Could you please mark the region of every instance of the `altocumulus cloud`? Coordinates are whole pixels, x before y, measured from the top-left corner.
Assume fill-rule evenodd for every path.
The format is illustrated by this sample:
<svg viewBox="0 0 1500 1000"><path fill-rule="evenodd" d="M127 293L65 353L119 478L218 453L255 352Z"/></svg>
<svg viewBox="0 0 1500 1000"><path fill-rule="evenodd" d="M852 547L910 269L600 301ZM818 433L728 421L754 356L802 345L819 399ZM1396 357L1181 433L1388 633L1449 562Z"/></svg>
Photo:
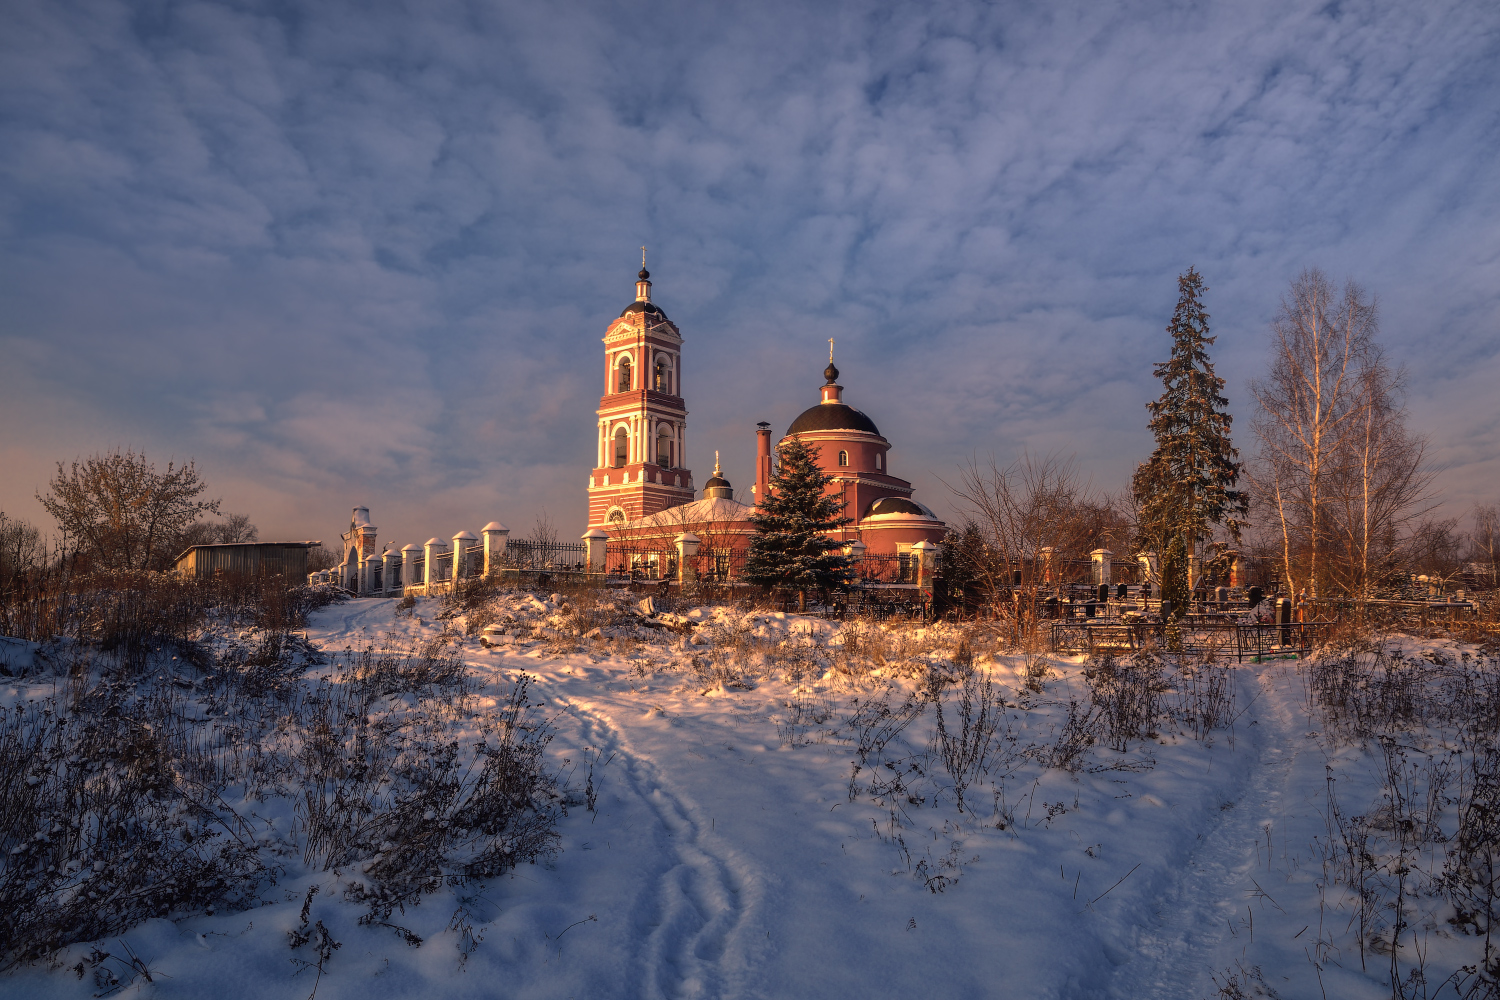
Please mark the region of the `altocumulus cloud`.
<svg viewBox="0 0 1500 1000"><path fill-rule="evenodd" d="M828 337L836 337L849 400L872 414L896 444L895 467L945 510L940 480L971 454L1073 453L1099 485L1117 489L1150 447L1143 418L1179 272L1194 263L1207 277L1221 367L1248 446L1246 381L1264 362L1266 325L1288 280L1307 264L1358 279L1382 299L1385 341L1410 368L1414 421L1432 437L1452 510L1495 496L1500 277L1500 10L1488 3L733 5L4 2L0 62L1 509L43 521L32 498L57 459L130 444L161 460L195 456L232 509L249 510L268 535L330 538L355 502L372 504L386 538L417 540L500 517L522 532L543 508L566 534L582 527L604 324L631 298L636 246L650 244L657 298L685 332L691 463L703 476L717 447L738 485L751 481L754 420L784 427L814 396Z"/></svg>

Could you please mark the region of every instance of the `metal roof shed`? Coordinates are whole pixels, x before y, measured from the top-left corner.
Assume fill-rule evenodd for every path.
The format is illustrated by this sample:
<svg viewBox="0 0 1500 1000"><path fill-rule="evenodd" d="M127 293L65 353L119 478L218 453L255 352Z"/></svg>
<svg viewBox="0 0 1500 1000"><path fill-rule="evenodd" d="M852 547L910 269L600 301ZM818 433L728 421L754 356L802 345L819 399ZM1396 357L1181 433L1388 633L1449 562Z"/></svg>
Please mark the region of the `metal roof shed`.
<svg viewBox="0 0 1500 1000"><path fill-rule="evenodd" d="M280 575L302 581L307 575L308 550L322 543L316 541L211 544L191 546L176 558L173 569L181 575L202 578L225 574L253 576L266 575Z"/></svg>

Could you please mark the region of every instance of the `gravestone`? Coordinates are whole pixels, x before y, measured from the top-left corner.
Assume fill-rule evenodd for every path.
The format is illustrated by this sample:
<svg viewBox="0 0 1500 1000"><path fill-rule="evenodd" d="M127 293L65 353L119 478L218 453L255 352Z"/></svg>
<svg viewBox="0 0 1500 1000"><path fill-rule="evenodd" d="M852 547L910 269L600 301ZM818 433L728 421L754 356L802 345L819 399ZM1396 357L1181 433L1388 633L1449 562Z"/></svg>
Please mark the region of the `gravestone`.
<svg viewBox="0 0 1500 1000"><path fill-rule="evenodd" d="M1276 601L1276 621L1280 628L1280 641L1283 646L1291 642L1291 628L1293 609L1293 602L1287 598L1281 598Z"/></svg>

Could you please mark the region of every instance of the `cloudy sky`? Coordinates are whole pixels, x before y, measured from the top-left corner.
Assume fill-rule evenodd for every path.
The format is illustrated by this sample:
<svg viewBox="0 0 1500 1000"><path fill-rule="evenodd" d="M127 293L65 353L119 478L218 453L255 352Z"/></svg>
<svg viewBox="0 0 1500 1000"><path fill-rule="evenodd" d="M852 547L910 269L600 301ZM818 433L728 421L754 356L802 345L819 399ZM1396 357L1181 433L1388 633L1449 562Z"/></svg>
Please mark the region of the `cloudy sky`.
<svg viewBox="0 0 1500 1000"><path fill-rule="evenodd" d="M1152 446L1144 421L1181 270L1201 270L1241 445L1250 450L1247 383L1267 360L1267 325L1290 278L1314 264L1379 296L1384 344L1409 368L1412 425L1428 436L1451 513L1500 493L1500 7L1492 2L739 4L446 2L137 3L0 0L0 510L46 524L35 498L57 462L118 446L199 464L227 509L248 512L267 538L336 538L354 503L370 505L383 538L405 543L501 520L523 535L543 509L565 536L583 531L605 326L631 300L641 244L649 245L656 299L683 331L690 463L703 481L717 447L737 488L751 484L756 420L781 430L816 397L829 337L836 337L847 401L871 414L894 446L892 465L940 513L953 509L942 485L969 456L1072 455L1097 485L1118 490Z"/></svg>

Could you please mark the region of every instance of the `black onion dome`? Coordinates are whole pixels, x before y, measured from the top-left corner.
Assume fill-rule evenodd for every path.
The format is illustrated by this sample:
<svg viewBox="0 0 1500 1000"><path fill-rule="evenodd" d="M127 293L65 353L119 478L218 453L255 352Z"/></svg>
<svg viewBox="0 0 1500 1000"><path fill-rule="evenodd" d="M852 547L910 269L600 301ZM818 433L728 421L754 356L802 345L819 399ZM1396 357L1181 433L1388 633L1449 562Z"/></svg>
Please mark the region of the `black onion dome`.
<svg viewBox="0 0 1500 1000"><path fill-rule="evenodd" d="M828 384L835 383L840 373L834 364L830 360L830 363L823 373Z"/></svg>
<svg viewBox="0 0 1500 1000"><path fill-rule="evenodd" d="M910 499L898 497L887 497L876 500L866 511L865 517L872 517L880 515L903 514L935 519L936 515L930 510Z"/></svg>
<svg viewBox="0 0 1500 1000"><path fill-rule="evenodd" d="M821 403L811 407L798 416L787 431L787 436L812 431L845 430L860 431L876 435L880 433L871 419L860 411L843 403Z"/></svg>
<svg viewBox="0 0 1500 1000"><path fill-rule="evenodd" d="M667 319L665 313L657 306L653 303L649 302L635 301L626 307L620 314L621 317L636 313L647 313L658 317L663 320Z"/></svg>
<svg viewBox="0 0 1500 1000"><path fill-rule="evenodd" d="M647 271L644 266L638 273L638 279L644 281L649 280L650 274L648 270Z"/></svg>

